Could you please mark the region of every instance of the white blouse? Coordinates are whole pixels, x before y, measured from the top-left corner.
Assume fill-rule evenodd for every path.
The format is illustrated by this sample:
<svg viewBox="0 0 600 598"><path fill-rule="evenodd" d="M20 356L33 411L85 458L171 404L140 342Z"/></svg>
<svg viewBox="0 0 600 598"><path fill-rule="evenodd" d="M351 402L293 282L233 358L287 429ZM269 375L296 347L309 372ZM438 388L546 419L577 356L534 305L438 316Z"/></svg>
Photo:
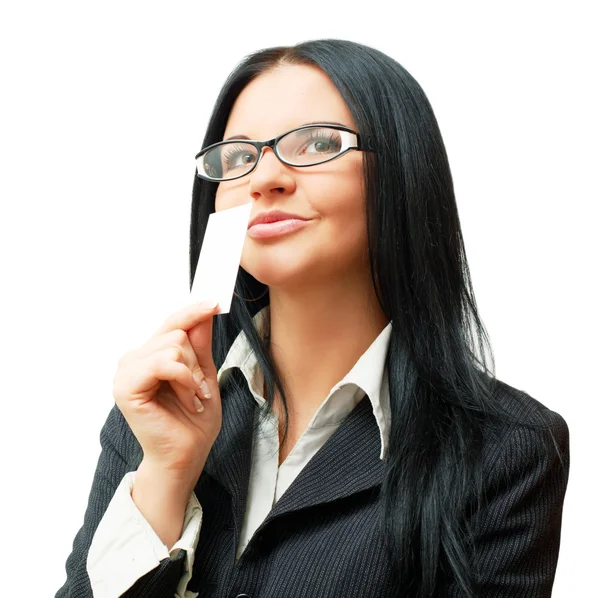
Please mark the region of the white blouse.
<svg viewBox="0 0 600 598"><path fill-rule="evenodd" d="M369 397L380 432L382 460L386 454L390 424L389 390L385 366L385 362L391 334L391 321L368 348L345 377L333 387L284 461L279 466L279 440L277 415L273 412L263 421L253 442L251 469L246 510L236 557L240 557L255 531L303 468L332 435L340 424L365 395ZM181 549L186 551L184 571L173 598L196 598L199 594L186 589L192 574L193 563L202 520L202 508L193 492L187 505L181 537L169 551L137 508L131 497L136 472L128 472L117 489L94 535L87 558L87 570L95 598L116 598L126 591L141 577L159 565L160 561L169 557L174 560ZM264 378L262 371L243 331L233 343L217 375L220 389L230 370L237 367L241 370L258 405L262 407L266 402L262 395ZM269 314L269 305L253 316L255 325L260 332Z"/></svg>

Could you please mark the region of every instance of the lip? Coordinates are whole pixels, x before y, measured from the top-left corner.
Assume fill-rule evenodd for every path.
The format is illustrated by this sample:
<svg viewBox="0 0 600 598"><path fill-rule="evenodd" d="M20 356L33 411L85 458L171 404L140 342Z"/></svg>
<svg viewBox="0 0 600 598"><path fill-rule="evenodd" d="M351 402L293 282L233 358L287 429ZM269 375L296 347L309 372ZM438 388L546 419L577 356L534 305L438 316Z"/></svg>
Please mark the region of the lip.
<svg viewBox="0 0 600 598"><path fill-rule="evenodd" d="M253 218L248 225L248 229L257 224L266 224L286 220L308 220L300 215L285 212L278 210L269 211L260 213Z"/></svg>
<svg viewBox="0 0 600 598"><path fill-rule="evenodd" d="M299 219L295 218L289 218L291 219L279 220L268 223L258 223L248 228L248 236L255 239L260 239L281 236L303 228L309 224L310 220Z"/></svg>

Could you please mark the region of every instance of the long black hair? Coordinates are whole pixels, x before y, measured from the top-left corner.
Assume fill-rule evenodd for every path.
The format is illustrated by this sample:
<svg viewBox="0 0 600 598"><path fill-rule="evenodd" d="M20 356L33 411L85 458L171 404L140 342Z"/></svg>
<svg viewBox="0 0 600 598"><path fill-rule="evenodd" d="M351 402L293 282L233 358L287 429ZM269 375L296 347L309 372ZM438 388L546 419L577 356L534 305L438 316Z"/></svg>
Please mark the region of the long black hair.
<svg viewBox="0 0 600 598"><path fill-rule="evenodd" d="M391 427L385 479L381 489L381 528L402 587L400 596L432 596L443 573L452 576L467 597L476 593L472 554L473 547L467 515L480 507L483 494L481 454L485 418L511 419L494 398L496 381L494 360L489 339L477 309L468 268L447 155L433 110L421 86L399 63L378 50L351 41L326 39L305 42L289 47L273 47L250 54L231 72L217 98L202 146L222 140L229 114L238 95L253 78L278 66L301 64L316 66L326 73L343 97L367 146L375 152L364 164L369 257L373 284L382 310L393 325L386 363L389 380ZM237 335L243 329L264 373L266 401L271 408L276 386L285 408L285 436L287 432L287 409L284 385L271 357L268 340L253 325L252 317L269 303L268 288L240 267L235 292L245 299L261 297L251 303L234 296L230 312L215 318L213 328L213 357L218 370ZM190 232L190 289L210 212L214 212L217 184L194 177Z"/></svg>

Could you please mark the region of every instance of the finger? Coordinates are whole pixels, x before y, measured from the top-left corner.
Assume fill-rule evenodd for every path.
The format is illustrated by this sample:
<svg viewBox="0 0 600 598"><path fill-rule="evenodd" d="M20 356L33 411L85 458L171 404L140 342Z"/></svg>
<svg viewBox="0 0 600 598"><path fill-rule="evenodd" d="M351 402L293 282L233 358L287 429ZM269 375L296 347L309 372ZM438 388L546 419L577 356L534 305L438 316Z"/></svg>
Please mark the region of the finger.
<svg viewBox="0 0 600 598"><path fill-rule="evenodd" d="M186 398L178 394L173 385L180 385L177 381L164 381L156 397L157 402L174 417L183 423L192 422L198 424L198 416L200 412L195 411L192 413L186 405L181 400ZM185 392L189 392L182 385L181 388Z"/></svg>
<svg viewBox="0 0 600 598"><path fill-rule="evenodd" d="M155 332L151 338L156 337L176 329L188 330L202 320L209 318L213 315L217 308L218 304L216 301L206 301L204 302L191 304L170 315L160 327Z"/></svg>
<svg viewBox="0 0 600 598"><path fill-rule="evenodd" d="M177 397L181 407L188 413L195 415L204 411L204 406L200 399L203 398L199 391L195 387L191 389L174 378L168 382Z"/></svg>
<svg viewBox="0 0 600 598"><path fill-rule="evenodd" d="M212 352L212 343L213 317L200 321L187 331L188 340L197 360L197 363L202 372L212 394L215 390L217 372L214 363Z"/></svg>
<svg viewBox="0 0 600 598"><path fill-rule="evenodd" d="M158 352L158 359L160 364L165 360L169 361L183 367L178 368L177 376L170 378L162 378L162 380L167 380L181 403L187 408L189 412L195 414L204 411L204 407L201 402L202 395L198 384L187 364L181 362L183 358L181 347L177 346ZM192 356L188 358L196 360L187 342L187 348L185 349L190 356Z"/></svg>
<svg viewBox="0 0 600 598"><path fill-rule="evenodd" d="M119 370L115 378L113 392L117 404L130 403L136 403L143 404L149 401L154 397L161 381L176 381L181 385L174 389L179 399L190 413L197 414L197 408L194 399L197 387L190 370L186 365L180 362L181 353L177 348L171 347L153 354L142 361L136 361L136 367L123 370Z"/></svg>
<svg viewBox="0 0 600 598"><path fill-rule="evenodd" d="M190 370L195 381L202 394L202 398L212 398L204 395L211 393L205 379L206 377L202 369L199 365L196 354L190 343L188 333L180 329L177 329L155 338L151 338L146 344L136 351L136 359L142 358L169 347L174 347L179 348L182 354L182 358L177 361L182 361Z"/></svg>

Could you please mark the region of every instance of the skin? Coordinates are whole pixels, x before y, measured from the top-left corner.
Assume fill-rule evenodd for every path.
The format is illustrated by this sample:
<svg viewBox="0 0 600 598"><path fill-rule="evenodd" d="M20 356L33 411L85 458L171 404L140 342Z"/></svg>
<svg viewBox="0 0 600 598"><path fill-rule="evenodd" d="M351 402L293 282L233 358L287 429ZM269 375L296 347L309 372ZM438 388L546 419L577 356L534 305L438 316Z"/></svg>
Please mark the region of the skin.
<svg viewBox="0 0 600 598"><path fill-rule="evenodd" d="M345 376L388 323L376 299L369 271L362 163L365 153L353 150L331 162L306 168L297 168L281 163L270 148L265 148L257 168L247 176L219 184L216 195L216 212L253 201L251 217L261 212L279 209L313 219L308 226L283 236L267 239L245 239L240 266L270 288L271 343L274 360L286 383L290 416L289 443L280 449L282 458L289 452L335 384ZM342 97L327 75L315 66L287 65L258 76L239 95L232 109L223 138L239 134L258 140L266 140L309 122L336 121L357 131L357 127ZM275 409L282 421L280 405L276 398Z"/></svg>

